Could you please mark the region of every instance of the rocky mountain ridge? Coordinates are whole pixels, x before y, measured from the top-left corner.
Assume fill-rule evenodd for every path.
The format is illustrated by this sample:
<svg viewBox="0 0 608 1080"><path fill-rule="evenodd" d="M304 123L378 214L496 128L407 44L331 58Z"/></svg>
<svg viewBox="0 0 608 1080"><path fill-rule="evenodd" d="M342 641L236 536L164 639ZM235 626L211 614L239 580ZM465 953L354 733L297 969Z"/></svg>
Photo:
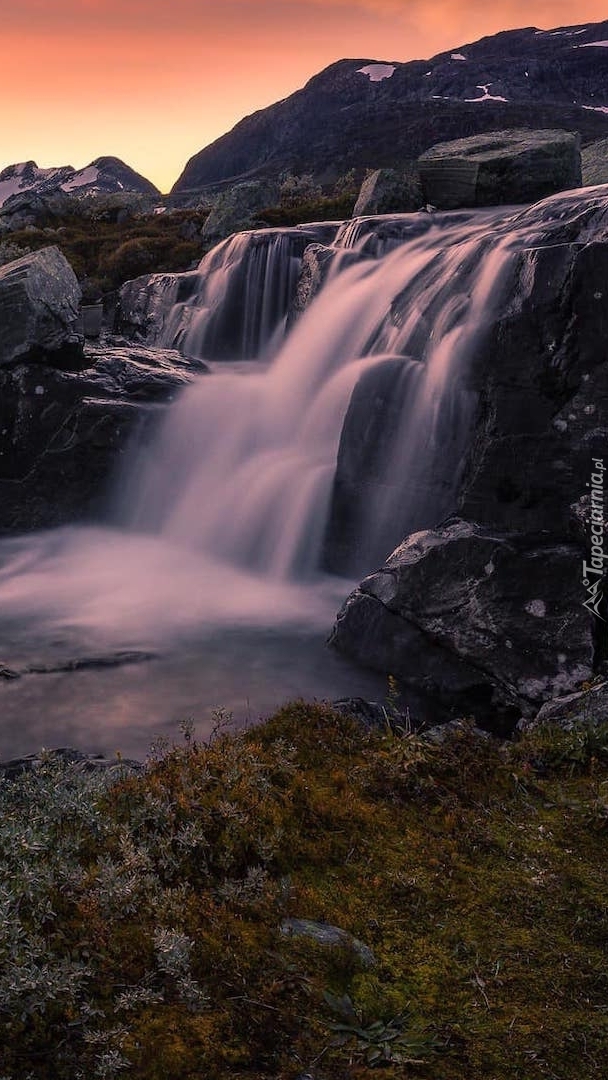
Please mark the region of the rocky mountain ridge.
<svg viewBox="0 0 608 1080"><path fill-rule="evenodd" d="M116 194L121 192L148 195L160 195L159 190L149 181L119 159L106 156L97 158L87 166L77 170L70 166L41 168L33 161L10 165L0 171L0 207L7 210L16 208L23 197L42 196L60 193L77 197Z"/></svg>
<svg viewBox="0 0 608 1080"><path fill-rule="evenodd" d="M608 135L608 21L544 31L533 27L503 32L439 54L432 59L407 62L346 59L331 65L287 98L242 120L234 129L191 158L171 194L183 197L206 188L259 176L277 176L283 171L314 173L317 178L330 180L352 168L391 166L413 160L435 143L488 131L519 127L578 130L585 145Z"/></svg>

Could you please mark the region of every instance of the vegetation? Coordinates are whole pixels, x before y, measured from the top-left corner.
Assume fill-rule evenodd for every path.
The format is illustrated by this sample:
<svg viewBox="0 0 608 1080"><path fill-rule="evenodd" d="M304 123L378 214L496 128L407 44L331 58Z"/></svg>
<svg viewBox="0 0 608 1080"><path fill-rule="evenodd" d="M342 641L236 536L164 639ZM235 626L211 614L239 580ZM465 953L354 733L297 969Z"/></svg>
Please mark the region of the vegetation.
<svg viewBox="0 0 608 1080"><path fill-rule="evenodd" d="M438 744L401 731L370 732L323 706L296 703L253 730L216 734L207 745L198 745L188 724L181 748L155 747L144 772L83 773L50 757L40 768L0 786L0 1073L6 1080L132 1077L142 1080L346 1079L373 1075L440 1080L566 1080L604 1076L608 1041L607 971L608 897L605 849L608 824L608 728L579 727L568 733L545 729L507 745L480 737L464 723ZM329 947L308 936L289 936L280 927L289 918L322 921L347 932L341 945ZM374 952L371 964L356 939Z"/></svg>
<svg viewBox="0 0 608 1080"><path fill-rule="evenodd" d="M0 244L0 265L23 254L54 244L58 246L70 263L80 281L85 283L89 295L101 295L119 288L126 280L145 273L186 270L201 259L206 249L200 233L208 214L208 210L179 210L158 214L113 206L110 199L100 198L91 206L75 199L69 213L62 205L61 212L41 214L36 224L13 230Z"/></svg>

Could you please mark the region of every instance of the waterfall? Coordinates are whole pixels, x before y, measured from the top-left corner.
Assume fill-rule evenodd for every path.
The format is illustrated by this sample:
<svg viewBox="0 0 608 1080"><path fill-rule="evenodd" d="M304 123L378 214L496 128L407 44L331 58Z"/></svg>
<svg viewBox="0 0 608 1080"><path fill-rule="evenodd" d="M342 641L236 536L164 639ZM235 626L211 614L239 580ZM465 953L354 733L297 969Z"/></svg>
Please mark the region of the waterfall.
<svg viewBox="0 0 608 1080"><path fill-rule="evenodd" d="M463 450L472 407L471 394L461 391L458 375L490 315L489 297L507 255L488 230L488 215L468 214L436 225L427 214L402 219L410 237L397 244L392 234L387 254L369 256L370 228L346 229L333 246L334 266L316 297L277 347L276 319L256 317L266 342L257 364L218 364L211 375L199 379L169 412L155 445L142 455L132 474L125 501L128 524L256 572L283 579L308 577L321 567L342 426L355 387L364 374L392 357L409 357L407 387L386 465L392 478L374 493L359 541L363 551L381 559L402 539L402 523L431 524L434 515L449 510L454 487L446 482L440 498L428 499L423 490L429 470L450 444L450 468ZM189 317L183 345L203 357L210 307L219 323L233 307L232 259L248 238L237 237L218 249L198 293L204 305ZM274 302L278 266L285 265L284 235L263 247L263 269L256 260L246 273L244 302L255 280L255 312L265 313ZM236 335L246 341L251 326L246 302ZM177 304L169 319L170 335L184 320L183 305ZM343 261L345 248L358 254L357 260ZM392 524L395 506L409 499L407 513L402 504Z"/></svg>
<svg viewBox="0 0 608 1080"><path fill-rule="evenodd" d="M158 348L164 343L207 362L209 373L197 375L164 413L158 429L121 464L114 517L103 525L76 526L3 540L0 546L0 633L3 663L22 671L57 672L14 680L2 689L4 754L29 751L32 743L74 744L74 725L82 720L81 745L89 749L110 719L116 730L109 745L144 753L153 731L185 715L205 716L216 705L228 705L238 717L257 716L293 697L383 694L321 645L336 611L352 585L337 574L358 577L376 568L407 533L432 525L457 508L459 480L467 460L478 394L476 366L498 317L525 303L539 246L563 243L570 223L575 242L584 242L585 214L593 236L605 202L605 189L544 199L537 207L360 219L354 222L243 234L225 242L205 257L197 271L136 282L130 287L132 326ZM159 660L105 675L70 667L75 658L113 657L116 650L154 652Z"/></svg>
<svg viewBox="0 0 608 1080"><path fill-rule="evenodd" d="M282 334L297 284L303 252L309 243L336 231L326 226L308 228L263 230L236 234L221 243L204 258L196 272L176 277L176 287L168 305L170 309L159 338L159 344L178 349L188 356L203 359L253 359L271 351L272 338Z"/></svg>

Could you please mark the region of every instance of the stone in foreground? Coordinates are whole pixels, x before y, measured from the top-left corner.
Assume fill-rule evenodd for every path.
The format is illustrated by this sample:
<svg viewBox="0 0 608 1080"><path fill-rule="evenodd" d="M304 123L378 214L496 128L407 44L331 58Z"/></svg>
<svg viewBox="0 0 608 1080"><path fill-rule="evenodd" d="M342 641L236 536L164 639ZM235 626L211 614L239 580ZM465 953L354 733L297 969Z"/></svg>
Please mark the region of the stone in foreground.
<svg viewBox="0 0 608 1080"><path fill-rule="evenodd" d="M24 256L0 268L0 366L21 362L42 361L58 367L70 369L82 367L82 337L76 332L80 310L81 290L72 268L57 247L53 246Z"/></svg>
<svg viewBox="0 0 608 1080"><path fill-rule="evenodd" d="M498 732L510 729L518 714L532 716L547 699L572 692L593 673L594 645L592 620L580 602L580 552L576 544L551 543L539 538L535 544L514 534L502 533L454 518L438 528L412 535L395 551L379 571L365 579L341 609L330 640L344 653L372 668L389 672L409 687L471 712Z"/></svg>
<svg viewBox="0 0 608 1080"><path fill-rule="evenodd" d="M580 142L578 134L555 130L510 130L484 134L436 145L424 153L419 160L420 177L425 200L440 209L508 204L531 203L560 191L578 187L582 184Z"/></svg>
<svg viewBox="0 0 608 1080"><path fill-rule="evenodd" d="M366 969L376 965L376 961L373 951L365 944L342 929L327 923L306 919L292 918L285 918L281 924L280 930L284 936L297 938L302 937L311 939L319 945L325 947L341 948L352 952Z"/></svg>

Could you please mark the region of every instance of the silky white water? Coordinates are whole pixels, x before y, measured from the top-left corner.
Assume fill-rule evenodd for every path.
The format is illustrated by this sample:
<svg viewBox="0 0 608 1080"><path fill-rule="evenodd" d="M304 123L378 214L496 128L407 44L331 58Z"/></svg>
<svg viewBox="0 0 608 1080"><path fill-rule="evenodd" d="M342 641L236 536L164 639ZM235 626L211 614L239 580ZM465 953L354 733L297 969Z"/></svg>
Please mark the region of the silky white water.
<svg viewBox="0 0 608 1080"><path fill-rule="evenodd" d="M233 360L212 363L167 411L153 442L136 448L118 483L115 517L109 526L74 527L0 543L0 661L25 669L29 650L54 659L138 648L183 661L179 684L190 688L186 696L166 693L171 681L165 662L160 679L149 676L151 669L83 677L87 697L97 701L88 730L103 729L102 709L123 717L122 730L147 728L141 711L149 710L151 728L175 713L175 702L197 715L198 706L233 704L234 672L250 670L242 656L258 656L251 669L251 683L263 683L264 656L272 654L270 682L247 709L279 701L300 685L294 675L314 653L301 693L359 693L367 677L318 649L353 582L322 573L341 429L357 382L379 364L404 361L398 422L390 433L387 475L372 493L355 541L362 570L372 570L402 538L402 529L426 527L450 512L476 398L466 384L467 366L482 340L509 264L509 237L497 240L491 230L494 213L401 219L405 241L394 233L383 240L365 222L340 231L321 289L287 333L286 324L300 261L280 234L264 248L241 240L228 242L203 262L200 281L187 283L188 301L177 300L177 285L163 319L166 345L180 340L188 355L207 359L206 346L227 323L223 297L238 325L225 333L236 342ZM30 675L1 690L0 755L20 745L13 729L22 697L32 698L35 679L53 743L67 722L69 686L56 709L48 690L50 676ZM215 682L206 660L221 653L220 641L240 643L229 664L224 694L211 703L203 685ZM119 701L103 689L136 678L141 691L148 671L149 688L139 711L132 711L137 695L127 690ZM246 280L240 315L234 274ZM188 679L182 670L185 655L193 657Z"/></svg>

